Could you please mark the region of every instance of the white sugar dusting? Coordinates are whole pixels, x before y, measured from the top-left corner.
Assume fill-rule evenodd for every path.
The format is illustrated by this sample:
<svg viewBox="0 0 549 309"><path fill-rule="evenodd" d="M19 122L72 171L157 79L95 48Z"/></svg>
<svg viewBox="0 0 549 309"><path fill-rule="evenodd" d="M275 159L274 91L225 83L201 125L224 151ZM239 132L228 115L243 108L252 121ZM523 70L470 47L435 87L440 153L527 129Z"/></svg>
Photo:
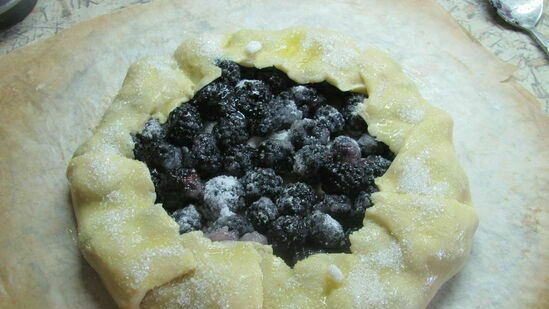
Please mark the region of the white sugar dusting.
<svg viewBox="0 0 549 309"><path fill-rule="evenodd" d="M360 62L356 61L360 54L355 48L340 48L340 44L342 44L342 39L334 35L330 35L324 34L322 35L310 34L303 40L303 48L319 48L322 54L322 61L331 65L336 68L342 68L351 66Z"/></svg>
<svg viewBox="0 0 549 309"><path fill-rule="evenodd" d="M163 129L162 130L162 126L160 123L157 119L152 119L148 121L147 121L141 133L144 137L148 139L152 139L155 137L160 135Z"/></svg>
<svg viewBox="0 0 549 309"><path fill-rule="evenodd" d="M425 194L435 196L443 196L449 190L448 184L443 182L435 183L431 177L428 167L426 166L424 162L429 153L425 151L415 158L411 158L404 164L397 188L401 192L416 194Z"/></svg>
<svg viewBox="0 0 549 309"><path fill-rule="evenodd" d="M336 282L339 283L343 281L344 279L344 275L340 269L334 264L330 264L328 267L328 273L331 278Z"/></svg>
<svg viewBox="0 0 549 309"><path fill-rule="evenodd" d="M424 118L426 112L424 108L412 107L408 107L408 106L404 108L401 108L398 112L401 119L407 122L414 124L421 122Z"/></svg>
<svg viewBox="0 0 549 309"><path fill-rule="evenodd" d="M243 188L242 186L236 177L222 175L224 176L218 176L209 180L205 185L204 192L204 201L207 206L208 213L207 215L212 219L216 219L220 217L231 215L237 206L240 199L243 193Z"/></svg>
<svg viewBox="0 0 549 309"><path fill-rule="evenodd" d="M210 58L215 58L222 54L222 38L219 36L215 36L211 36L205 37L198 39L198 49L197 53L203 56Z"/></svg>
<svg viewBox="0 0 549 309"><path fill-rule="evenodd" d="M246 46L246 52L249 54L254 54L261 50L263 46L262 45L260 42L253 40L255 41L250 41Z"/></svg>

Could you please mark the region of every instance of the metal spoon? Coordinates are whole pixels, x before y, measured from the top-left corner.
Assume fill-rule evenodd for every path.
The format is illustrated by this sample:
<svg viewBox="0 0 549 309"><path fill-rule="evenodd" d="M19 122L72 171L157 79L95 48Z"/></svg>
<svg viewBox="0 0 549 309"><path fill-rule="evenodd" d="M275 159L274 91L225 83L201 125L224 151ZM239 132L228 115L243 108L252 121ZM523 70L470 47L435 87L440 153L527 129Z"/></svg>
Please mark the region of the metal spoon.
<svg viewBox="0 0 549 309"><path fill-rule="evenodd" d="M548 47L549 41L539 32L535 28L541 17L543 10L543 0L490 0L491 5L495 8L499 16L507 22L512 25L522 29L529 33L542 48L545 53L549 55Z"/></svg>

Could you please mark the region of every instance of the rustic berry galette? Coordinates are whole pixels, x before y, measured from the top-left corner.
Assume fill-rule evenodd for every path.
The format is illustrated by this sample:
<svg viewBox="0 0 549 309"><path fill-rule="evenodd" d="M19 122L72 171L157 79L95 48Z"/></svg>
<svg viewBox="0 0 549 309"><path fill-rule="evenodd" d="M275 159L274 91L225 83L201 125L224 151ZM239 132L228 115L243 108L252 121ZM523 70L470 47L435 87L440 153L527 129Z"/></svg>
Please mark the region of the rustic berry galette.
<svg viewBox="0 0 549 309"><path fill-rule="evenodd" d="M294 28L278 31L240 31L228 36L190 39L179 47L171 59L145 58L131 66L124 84L92 137L76 151L68 170L82 253L100 276L120 308L396 308L424 308L442 284L460 269L469 253L478 218L471 205L467 179L458 162L452 146L452 122L448 115L424 101L414 86L394 62L378 50L361 50L335 33L311 29Z"/></svg>

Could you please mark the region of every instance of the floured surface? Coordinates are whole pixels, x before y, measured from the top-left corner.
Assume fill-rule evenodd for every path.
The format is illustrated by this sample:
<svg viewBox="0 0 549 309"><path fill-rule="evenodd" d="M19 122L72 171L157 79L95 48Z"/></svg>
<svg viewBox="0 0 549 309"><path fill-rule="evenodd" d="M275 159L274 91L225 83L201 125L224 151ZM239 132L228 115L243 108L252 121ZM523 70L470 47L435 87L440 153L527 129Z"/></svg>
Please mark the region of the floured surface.
<svg viewBox="0 0 549 309"><path fill-rule="evenodd" d="M480 215L480 226L475 238L472 255L464 269L444 287L432 304L432 308L517 307L543 307L547 306L548 228L546 204L549 199L549 167L546 158L549 148L546 137L549 121L539 112L538 103L523 91L512 84L502 83L511 71L467 37L435 3L414 1L364 1L360 4L304 1L298 4L283 1L270 5L251 2L239 5L218 1L207 3L171 0L136 7L79 25L50 40L0 58L0 71L5 72L0 84L0 132L2 147L0 154L0 210L5 221L0 230L0 307L5 308L110 308L113 304L93 271L80 257L74 242L74 222L64 173L69 159L77 146L88 137L119 87L130 63L145 55L169 53L186 38L206 32L244 28L277 29L296 25L328 28L349 34L362 48L373 44L385 50L400 62L432 104L449 112L455 120L455 142L458 155L469 176L475 205Z"/></svg>

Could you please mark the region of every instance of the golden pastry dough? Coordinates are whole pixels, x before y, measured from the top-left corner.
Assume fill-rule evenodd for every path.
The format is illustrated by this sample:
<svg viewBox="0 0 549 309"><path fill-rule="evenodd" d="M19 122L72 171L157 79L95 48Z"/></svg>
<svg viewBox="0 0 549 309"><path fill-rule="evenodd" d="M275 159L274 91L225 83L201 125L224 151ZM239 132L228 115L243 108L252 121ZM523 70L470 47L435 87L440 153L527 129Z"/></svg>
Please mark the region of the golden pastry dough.
<svg viewBox="0 0 549 309"><path fill-rule="evenodd" d="M336 33L313 29L290 28L278 31L240 31L227 36L191 39L179 47L171 59L146 58L132 65L120 91L91 138L78 149L70 163L68 171L82 252L91 265L95 268L120 308L379 308L424 308L441 286L461 268L470 252L472 237L479 221L472 207L467 179L458 162L452 144L452 121L447 114L428 104L398 66L385 53L372 49L363 51ZM390 147L397 156L386 174L375 181L381 191L372 195L374 206L367 211L363 228L350 235L352 254L317 254L298 262L292 269L272 253L271 247L249 242L211 242L200 231L179 235L177 225L155 200L154 187L144 163L133 160L133 142L129 133L139 132L151 116L164 121L171 110L190 99L197 90L220 76L221 70L212 63L215 58L226 58L246 66L261 68L275 66L299 84L326 81L342 90L369 94L359 111L368 124L369 132Z"/></svg>

